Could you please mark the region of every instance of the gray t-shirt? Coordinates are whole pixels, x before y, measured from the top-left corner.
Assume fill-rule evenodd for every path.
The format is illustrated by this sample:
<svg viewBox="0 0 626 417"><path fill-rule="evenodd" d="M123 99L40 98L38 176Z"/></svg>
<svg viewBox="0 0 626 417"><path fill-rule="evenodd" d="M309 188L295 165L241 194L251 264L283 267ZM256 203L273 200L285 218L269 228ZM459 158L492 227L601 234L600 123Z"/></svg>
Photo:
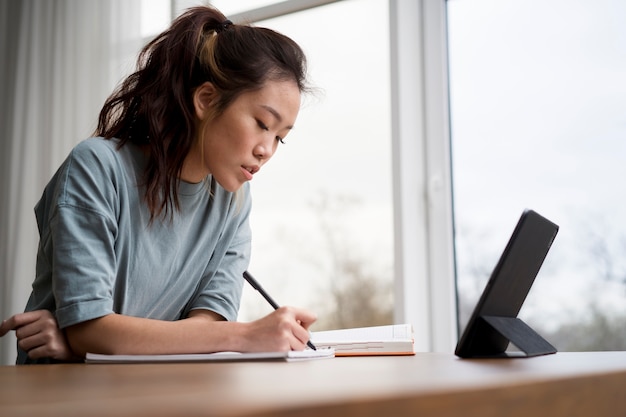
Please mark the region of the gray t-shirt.
<svg viewBox="0 0 626 417"><path fill-rule="evenodd" d="M250 256L251 234L248 221L251 204L248 183L243 186L236 198L212 180L196 184L180 181L179 186L180 211L174 211L174 218L157 218L149 225L150 214L144 201L145 187L141 186L146 159L136 146L129 144L117 149L118 141L90 138L77 145L49 183L35 209L40 238L35 279L26 310L48 309L54 313L61 328L113 313L170 321L185 318L192 309L206 309L214 311L228 320L236 320L243 284L242 272L247 268Z"/></svg>

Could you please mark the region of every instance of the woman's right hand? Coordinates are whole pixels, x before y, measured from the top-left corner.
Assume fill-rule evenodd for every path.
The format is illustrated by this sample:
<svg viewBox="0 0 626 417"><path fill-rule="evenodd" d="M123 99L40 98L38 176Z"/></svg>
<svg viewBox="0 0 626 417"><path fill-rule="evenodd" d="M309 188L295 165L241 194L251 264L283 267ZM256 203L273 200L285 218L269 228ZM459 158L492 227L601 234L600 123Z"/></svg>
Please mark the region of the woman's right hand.
<svg viewBox="0 0 626 417"><path fill-rule="evenodd" d="M37 310L13 315L8 319L3 321L0 327L0 336L3 336L11 330L15 330L19 348L26 352L31 359L48 358L63 361L73 361L81 358L76 357L70 348L63 331L59 329L57 321L51 312L47 310Z"/></svg>
<svg viewBox="0 0 626 417"><path fill-rule="evenodd" d="M309 327L315 322L317 318L315 314L307 310L298 308L296 307L281 307L270 314L258 320L248 323L248 332L244 339L246 346L242 346L242 351L277 351L304 350L310 338Z"/></svg>

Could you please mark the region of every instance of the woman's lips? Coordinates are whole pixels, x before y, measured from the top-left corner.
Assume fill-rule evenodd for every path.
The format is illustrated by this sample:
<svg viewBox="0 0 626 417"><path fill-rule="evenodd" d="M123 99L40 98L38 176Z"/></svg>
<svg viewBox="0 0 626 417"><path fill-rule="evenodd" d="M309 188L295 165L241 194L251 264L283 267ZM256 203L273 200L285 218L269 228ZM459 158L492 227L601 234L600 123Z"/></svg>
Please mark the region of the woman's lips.
<svg viewBox="0 0 626 417"><path fill-rule="evenodd" d="M258 172L259 168L254 166L252 167L250 167L242 166L241 169L244 174L245 177L248 181L253 179L253 177L254 173Z"/></svg>

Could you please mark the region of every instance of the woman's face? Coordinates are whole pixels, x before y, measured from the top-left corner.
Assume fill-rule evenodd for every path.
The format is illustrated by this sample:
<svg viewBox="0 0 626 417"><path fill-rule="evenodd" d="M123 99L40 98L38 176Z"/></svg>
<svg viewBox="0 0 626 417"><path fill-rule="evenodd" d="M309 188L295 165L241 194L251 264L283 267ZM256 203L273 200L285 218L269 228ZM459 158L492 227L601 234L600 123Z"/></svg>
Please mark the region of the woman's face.
<svg viewBox="0 0 626 417"><path fill-rule="evenodd" d="M213 87L209 82L198 88L208 88L204 97L202 91L196 93L196 107L199 118L204 121L200 130L199 146L191 152L183 168L182 179L193 182L199 181L210 173L223 188L231 192L238 190L245 182L250 180L273 155L283 138L289 133L295 122L300 106L300 92L295 81L268 81L261 89L244 93L237 97L222 113L215 117L210 116L212 103L216 101L211 93ZM207 112L203 120L203 111L198 112L199 103L202 111L202 100L205 100Z"/></svg>

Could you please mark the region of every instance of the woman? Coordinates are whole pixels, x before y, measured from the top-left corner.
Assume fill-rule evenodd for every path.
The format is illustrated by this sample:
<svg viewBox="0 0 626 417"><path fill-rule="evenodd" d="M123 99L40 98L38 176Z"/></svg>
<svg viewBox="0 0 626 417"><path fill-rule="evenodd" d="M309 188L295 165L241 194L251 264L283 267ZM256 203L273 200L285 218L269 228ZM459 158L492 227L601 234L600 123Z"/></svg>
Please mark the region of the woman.
<svg viewBox="0 0 626 417"><path fill-rule="evenodd" d="M141 51L136 72L129 76L104 104L95 135L76 146L49 183L35 209L40 235L36 276L25 313L6 320L0 328L0 335L15 328L18 339L18 363L61 361L84 357L86 352L117 354L157 354L226 351L278 351L304 349L309 337L307 328L315 321L314 313L291 307L281 308L261 319L247 323L235 322L243 284L242 274L249 264L251 238L248 219L251 205L248 183L271 157L295 123L305 85L305 57L298 45L288 38L268 29L233 24L214 8L198 7L190 9Z"/></svg>

